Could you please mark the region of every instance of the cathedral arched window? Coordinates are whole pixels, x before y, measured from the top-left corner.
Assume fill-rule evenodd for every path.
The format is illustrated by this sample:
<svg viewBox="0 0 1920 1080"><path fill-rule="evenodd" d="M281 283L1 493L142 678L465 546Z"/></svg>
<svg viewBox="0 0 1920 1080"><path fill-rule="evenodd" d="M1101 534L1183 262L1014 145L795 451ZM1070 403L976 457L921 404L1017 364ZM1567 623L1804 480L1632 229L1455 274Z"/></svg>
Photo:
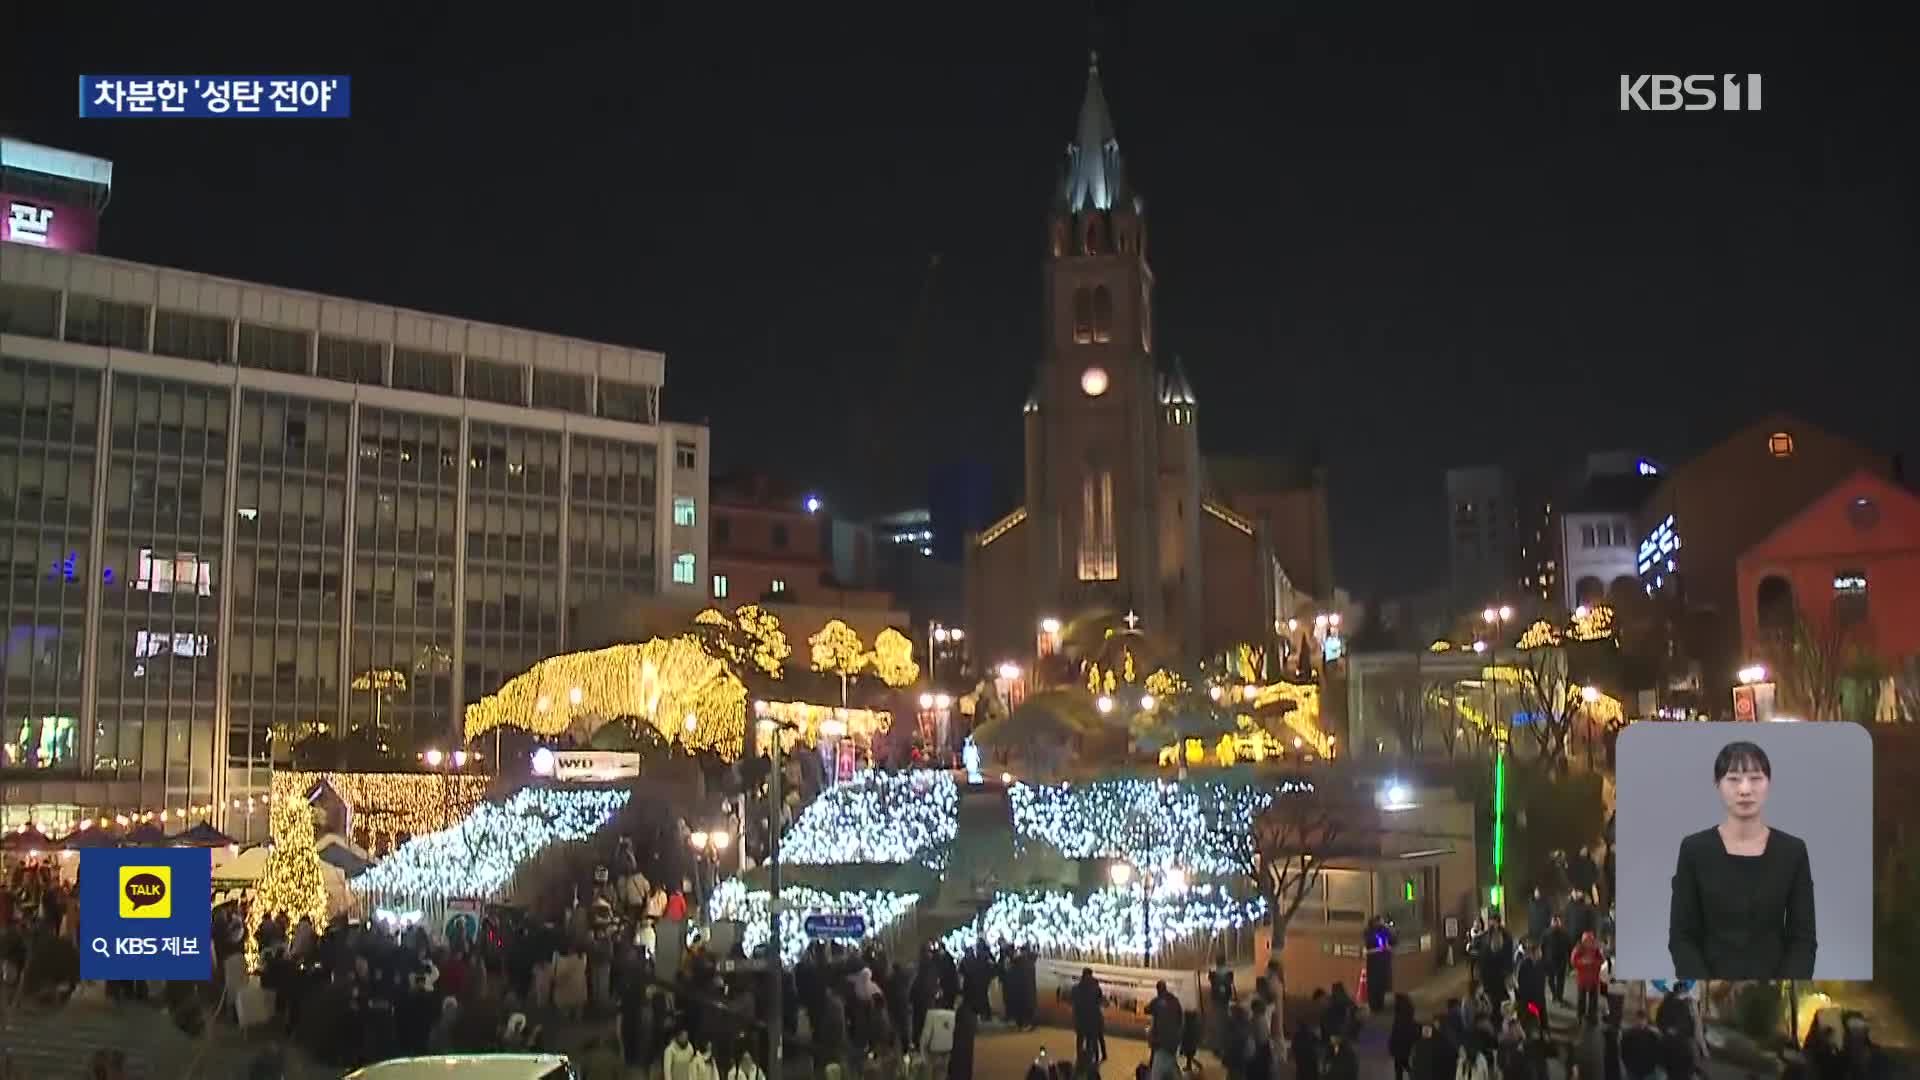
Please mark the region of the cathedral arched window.
<svg viewBox="0 0 1920 1080"><path fill-rule="evenodd" d="M1113 581L1119 578L1118 568L1113 480L1112 471L1092 463L1083 478L1077 566L1079 581Z"/></svg>
<svg viewBox="0 0 1920 1080"><path fill-rule="evenodd" d="M1099 286L1093 292L1091 307L1091 339L1097 343L1106 343L1112 340L1113 314L1113 301L1111 292L1106 286Z"/></svg>
<svg viewBox="0 0 1920 1080"><path fill-rule="evenodd" d="M1093 341L1094 311L1092 292L1087 287L1074 290L1072 305L1073 321L1073 340L1079 344L1087 344Z"/></svg>
<svg viewBox="0 0 1920 1080"><path fill-rule="evenodd" d="M1083 253L1089 255L1097 255L1103 253L1104 241L1100 218L1095 214L1088 214L1083 227Z"/></svg>

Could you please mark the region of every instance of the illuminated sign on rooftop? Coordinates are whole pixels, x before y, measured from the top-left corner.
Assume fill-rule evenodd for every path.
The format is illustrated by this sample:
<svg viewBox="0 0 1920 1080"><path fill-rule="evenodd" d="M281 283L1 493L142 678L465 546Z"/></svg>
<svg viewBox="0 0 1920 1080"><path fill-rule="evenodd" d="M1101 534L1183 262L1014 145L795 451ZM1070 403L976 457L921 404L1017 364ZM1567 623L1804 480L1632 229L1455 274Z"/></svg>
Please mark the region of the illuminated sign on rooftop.
<svg viewBox="0 0 1920 1080"><path fill-rule="evenodd" d="M1636 570L1641 578L1655 577L1662 578L1676 569L1676 561L1673 554L1681 548L1681 539L1675 528L1674 516L1670 515L1639 544ZM1655 587L1664 582L1655 582Z"/></svg>

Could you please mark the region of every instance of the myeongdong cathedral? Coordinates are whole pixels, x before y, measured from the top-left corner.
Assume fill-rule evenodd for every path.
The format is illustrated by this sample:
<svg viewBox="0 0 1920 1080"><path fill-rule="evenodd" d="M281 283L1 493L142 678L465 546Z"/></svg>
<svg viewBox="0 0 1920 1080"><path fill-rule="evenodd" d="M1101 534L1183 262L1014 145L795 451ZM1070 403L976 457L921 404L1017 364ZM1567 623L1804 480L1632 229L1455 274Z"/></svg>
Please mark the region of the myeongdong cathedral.
<svg viewBox="0 0 1920 1080"><path fill-rule="evenodd" d="M1148 259L1149 224L1144 199L1128 178L1095 57L1091 61L1076 130L1049 214L1045 263L1045 350L1024 411L1024 502L966 544L968 627L982 660L1032 656L1041 626L1094 613L1119 617L1188 656L1208 655L1240 643L1292 638L1310 648L1315 604L1327 605L1331 579L1324 474L1317 464L1201 455L1198 399L1178 357L1157 347L1153 311L1154 274Z"/></svg>

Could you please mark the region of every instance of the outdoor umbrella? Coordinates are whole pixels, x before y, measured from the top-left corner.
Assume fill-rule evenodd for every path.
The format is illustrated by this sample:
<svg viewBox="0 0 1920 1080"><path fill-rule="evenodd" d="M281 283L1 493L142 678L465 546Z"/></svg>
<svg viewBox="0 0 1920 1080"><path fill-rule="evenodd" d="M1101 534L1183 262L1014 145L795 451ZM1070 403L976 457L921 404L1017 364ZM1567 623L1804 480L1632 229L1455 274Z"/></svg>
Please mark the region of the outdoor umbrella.
<svg viewBox="0 0 1920 1080"><path fill-rule="evenodd" d="M25 852L48 851L57 846L36 828L30 825L19 830L6 832L0 839L0 851L13 852Z"/></svg>
<svg viewBox="0 0 1920 1080"><path fill-rule="evenodd" d="M110 848L118 846L119 842L108 829L95 827L77 830L60 841L60 848L67 850L78 850L92 848Z"/></svg>
<svg viewBox="0 0 1920 1080"><path fill-rule="evenodd" d="M163 846L167 844L168 839L161 828L151 822L145 822L127 833L123 840L123 846Z"/></svg>
<svg viewBox="0 0 1920 1080"><path fill-rule="evenodd" d="M168 838L168 842L171 846L182 847L199 847L212 848L232 846L237 842L212 826L209 822L203 822Z"/></svg>

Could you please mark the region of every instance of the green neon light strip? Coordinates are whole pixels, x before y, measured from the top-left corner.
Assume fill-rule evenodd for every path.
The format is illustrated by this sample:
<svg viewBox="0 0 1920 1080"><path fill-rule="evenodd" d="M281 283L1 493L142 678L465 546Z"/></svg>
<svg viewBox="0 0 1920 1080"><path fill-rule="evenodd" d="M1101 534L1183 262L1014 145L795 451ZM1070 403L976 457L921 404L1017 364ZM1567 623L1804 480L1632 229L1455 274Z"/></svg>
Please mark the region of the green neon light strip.
<svg viewBox="0 0 1920 1080"><path fill-rule="evenodd" d="M1495 881L1493 892L1493 903L1498 906L1500 887L1503 882L1504 852L1504 821L1506 814L1505 769L1505 753L1503 747L1496 756L1495 815L1493 838L1493 865Z"/></svg>

